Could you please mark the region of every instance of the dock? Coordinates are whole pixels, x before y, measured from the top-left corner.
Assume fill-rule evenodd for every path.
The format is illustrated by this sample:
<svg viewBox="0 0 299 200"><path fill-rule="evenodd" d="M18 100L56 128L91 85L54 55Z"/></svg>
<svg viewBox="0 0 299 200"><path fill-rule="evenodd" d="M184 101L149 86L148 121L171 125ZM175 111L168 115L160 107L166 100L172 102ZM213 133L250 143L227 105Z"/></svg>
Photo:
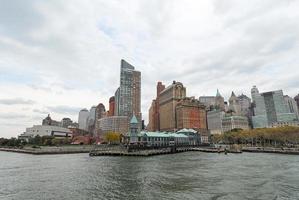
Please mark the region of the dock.
<svg viewBox="0 0 299 200"><path fill-rule="evenodd" d="M154 149L141 149L132 151L128 151L126 148L119 146L116 147L104 147L106 148L101 147L97 149L97 148L91 151L90 151L89 155L92 156L150 156L167 154L171 154L184 152L195 151L209 153L225 153L224 149L219 150L219 149L212 148L192 147L178 147L174 149L174 148L169 147ZM242 153L242 151L234 150L226 150L227 153Z"/></svg>

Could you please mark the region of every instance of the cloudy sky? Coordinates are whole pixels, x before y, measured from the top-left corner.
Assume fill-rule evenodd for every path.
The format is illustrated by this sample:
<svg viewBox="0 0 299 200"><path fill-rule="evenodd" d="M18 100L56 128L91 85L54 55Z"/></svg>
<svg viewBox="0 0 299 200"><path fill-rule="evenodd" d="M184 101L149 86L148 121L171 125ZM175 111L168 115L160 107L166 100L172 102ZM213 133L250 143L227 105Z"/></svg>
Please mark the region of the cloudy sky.
<svg viewBox="0 0 299 200"><path fill-rule="evenodd" d="M238 95L242 92L249 95L252 86L256 84L261 91L283 89L285 94L293 96L299 93L299 1L285 0L253 0L249 1L229 0L202 1L198 0L101 0L97 1L65 0L51 0L47 1L31 0L0 0L0 137L9 137L18 135L34 124L40 124L42 119L49 113L55 120L60 120L64 117L70 117L77 122L78 110L103 102L107 107L109 97L113 95L119 83L120 60L125 59L136 67L142 74L142 111L146 121L151 100L155 97L156 82L161 81L167 85L174 80L181 81L187 88L187 96L215 95L217 87L224 97L228 98L233 89Z"/></svg>

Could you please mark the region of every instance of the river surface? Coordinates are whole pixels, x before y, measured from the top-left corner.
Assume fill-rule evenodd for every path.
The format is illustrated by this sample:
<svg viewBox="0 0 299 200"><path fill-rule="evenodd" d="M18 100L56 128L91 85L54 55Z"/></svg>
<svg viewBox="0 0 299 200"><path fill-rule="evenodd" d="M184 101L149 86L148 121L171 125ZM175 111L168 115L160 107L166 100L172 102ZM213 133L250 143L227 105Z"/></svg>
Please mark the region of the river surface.
<svg viewBox="0 0 299 200"><path fill-rule="evenodd" d="M299 200L299 156L293 155L288 155L253 153L233 154L228 155L196 152L187 152L183 153L150 157L90 157L86 154L50 155L32 155L4 152L0 152L0 199L42 200L47 199L126 199L130 200L141 199L181 199L186 200L190 199L233 200L250 199L254 200L283 199Z"/></svg>

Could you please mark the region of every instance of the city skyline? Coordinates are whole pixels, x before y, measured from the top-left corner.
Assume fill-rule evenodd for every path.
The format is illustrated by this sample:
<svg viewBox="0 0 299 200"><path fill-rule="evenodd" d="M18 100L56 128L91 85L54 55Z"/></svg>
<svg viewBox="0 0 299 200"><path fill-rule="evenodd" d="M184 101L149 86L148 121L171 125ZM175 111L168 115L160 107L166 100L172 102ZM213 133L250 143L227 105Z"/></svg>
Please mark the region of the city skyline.
<svg viewBox="0 0 299 200"><path fill-rule="evenodd" d="M296 11L299 3L294 1L276 2L271 1L259 2L234 2L233 4L216 2L184 2L172 1L145 3L134 1L129 3L97 1L92 4L74 1L72 5L66 3L29 1L25 3L20 1L4 1L0 9L0 121L1 137L12 137L21 133L28 127L38 123L50 113L54 119L70 118L77 122L79 110L103 103L107 109L111 98L119 84L119 61L124 58L142 73L141 111L146 122L151 101L156 95L156 83L160 81L169 86L173 80L182 82L187 89L189 96L196 96L215 95L217 87L227 102L233 90L236 95L245 94L250 97L250 89L255 84L263 92L283 89L285 95L293 97L299 93L298 86L299 70L296 70L299 50L299 28L296 20L299 15ZM112 15L117 12L124 13L128 18L127 22L121 15ZM152 14L155 9L160 15ZM182 11L189 8L188 14ZM176 17L180 13L180 19Z"/></svg>

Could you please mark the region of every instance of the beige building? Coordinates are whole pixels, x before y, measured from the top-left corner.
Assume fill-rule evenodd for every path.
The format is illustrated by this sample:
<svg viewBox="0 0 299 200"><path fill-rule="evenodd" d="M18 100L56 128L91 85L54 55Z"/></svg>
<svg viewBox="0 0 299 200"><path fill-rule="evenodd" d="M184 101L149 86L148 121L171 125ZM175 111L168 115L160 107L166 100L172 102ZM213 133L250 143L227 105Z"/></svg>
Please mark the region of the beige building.
<svg viewBox="0 0 299 200"><path fill-rule="evenodd" d="M163 131L172 131L176 129L176 107L179 101L186 97L186 89L183 85L183 84L179 82L173 81L172 85L169 86L160 93L159 101L160 125L160 130Z"/></svg>
<svg viewBox="0 0 299 200"><path fill-rule="evenodd" d="M147 130L152 131L160 131L160 110L159 105L160 93L165 89L165 85L162 84L162 82L158 82L157 84L156 91L156 99L153 100L151 106L149 110L149 123L147 129Z"/></svg>
<svg viewBox="0 0 299 200"><path fill-rule="evenodd" d="M109 116L111 117L106 117L102 118L97 121L98 132L98 136L100 140L100 141L104 139L105 135L106 134L110 132L118 133L126 136L129 131L129 124L128 117L126 116Z"/></svg>
<svg viewBox="0 0 299 200"><path fill-rule="evenodd" d="M238 98L234 93L233 91L229 100L229 111L233 114L231 115L237 116L241 116L241 105Z"/></svg>
<svg viewBox="0 0 299 200"><path fill-rule="evenodd" d="M133 71L133 77L132 75L133 80L132 85L133 85L132 92L132 105L133 113L137 118L139 123L139 127L141 127L141 123L140 125L142 119L141 108L141 72L137 71ZM130 117L131 119L131 116Z"/></svg>

